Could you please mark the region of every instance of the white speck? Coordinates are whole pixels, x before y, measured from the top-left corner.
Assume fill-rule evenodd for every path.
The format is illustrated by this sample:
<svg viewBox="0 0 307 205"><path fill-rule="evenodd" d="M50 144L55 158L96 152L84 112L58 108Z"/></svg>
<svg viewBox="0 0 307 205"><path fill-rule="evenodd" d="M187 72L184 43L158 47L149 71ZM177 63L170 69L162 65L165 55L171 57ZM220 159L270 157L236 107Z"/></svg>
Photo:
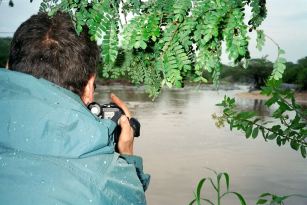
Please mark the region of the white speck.
<svg viewBox="0 0 307 205"><path fill-rule="evenodd" d="M26 138L26 142L30 141L28 140L30 139Z"/></svg>
<svg viewBox="0 0 307 205"><path fill-rule="evenodd" d="M44 184L46 182L43 180L41 180L41 184Z"/></svg>
<svg viewBox="0 0 307 205"><path fill-rule="evenodd" d="M16 153L16 152L14 152L13 154L15 157Z"/></svg>
<svg viewBox="0 0 307 205"><path fill-rule="evenodd" d="M18 122L14 121L13 124L16 124Z"/></svg>
<svg viewBox="0 0 307 205"><path fill-rule="evenodd" d="M53 193L55 190L55 188L53 186L52 189Z"/></svg>
<svg viewBox="0 0 307 205"><path fill-rule="evenodd" d="M108 162L104 161L104 165L105 164Z"/></svg>
<svg viewBox="0 0 307 205"><path fill-rule="evenodd" d="M26 126L23 124L21 124L22 129L24 127Z"/></svg>
<svg viewBox="0 0 307 205"><path fill-rule="evenodd" d="M75 114L76 117L78 117L78 114Z"/></svg>
<svg viewBox="0 0 307 205"><path fill-rule="evenodd" d="M88 166L87 164L84 165L86 169Z"/></svg>
<svg viewBox="0 0 307 205"><path fill-rule="evenodd" d="M91 137L92 138L94 138L93 134Z"/></svg>
<svg viewBox="0 0 307 205"><path fill-rule="evenodd" d="M91 204L93 200L91 199L89 199L89 201Z"/></svg>
<svg viewBox="0 0 307 205"><path fill-rule="evenodd" d="M0 160L2 160L2 157L0 155Z"/></svg>
<svg viewBox="0 0 307 205"><path fill-rule="evenodd" d="M69 159L67 159L66 162L69 162Z"/></svg>

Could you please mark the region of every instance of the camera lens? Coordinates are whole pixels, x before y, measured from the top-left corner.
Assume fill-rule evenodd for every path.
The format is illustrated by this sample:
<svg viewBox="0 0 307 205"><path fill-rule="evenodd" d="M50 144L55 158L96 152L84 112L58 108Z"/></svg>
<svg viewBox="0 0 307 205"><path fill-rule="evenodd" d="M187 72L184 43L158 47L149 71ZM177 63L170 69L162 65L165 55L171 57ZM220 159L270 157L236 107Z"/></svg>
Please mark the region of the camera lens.
<svg viewBox="0 0 307 205"><path fill-rule="evenodd" d="M92 114L97 115L95 116L100 116L101 114L101 109L99 104L95 103L91 103L88 107Z"/></svg>

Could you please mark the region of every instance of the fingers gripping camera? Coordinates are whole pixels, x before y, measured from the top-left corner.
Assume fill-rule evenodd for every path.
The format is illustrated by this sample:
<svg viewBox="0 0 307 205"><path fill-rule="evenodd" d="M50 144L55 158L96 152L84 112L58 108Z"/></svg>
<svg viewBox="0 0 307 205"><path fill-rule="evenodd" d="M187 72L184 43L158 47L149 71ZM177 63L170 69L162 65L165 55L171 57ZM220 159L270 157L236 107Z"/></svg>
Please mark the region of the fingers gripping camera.
<svg viewBox="0 0 307 205"><path fill-rule="evenodd" d="M116 142L117 144L121 129L118 123L119 118L124 114L123 110L113 103L105 104L101 105L95 102L93 102L88 105L88 108L91 112L93 114L99 118L104 119L109 119L113 121L117 124L117 126L114 132L115 144ZM130 118L129 121L130 125L132 128L134 132L134 137L139 137L140 135L140 128L141 126L139 122L136 118Z"/></svg>

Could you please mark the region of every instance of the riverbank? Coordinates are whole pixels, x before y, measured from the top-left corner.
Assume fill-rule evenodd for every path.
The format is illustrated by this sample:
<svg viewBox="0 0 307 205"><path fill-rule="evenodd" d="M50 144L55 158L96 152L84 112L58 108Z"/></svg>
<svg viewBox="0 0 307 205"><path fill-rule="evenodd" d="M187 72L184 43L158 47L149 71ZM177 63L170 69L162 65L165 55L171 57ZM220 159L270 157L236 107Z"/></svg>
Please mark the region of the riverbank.
<svg viewBox="0 0 307 205"><path fill-rule="evenodd" d="M257 91L247 92L241 92L236 94L237 97L247 99L253 99L266 100L270 97L261 94L260 92L262 91L258 90ZM301 92L296 92L295 94L295 98L298 103L307 104L307 91L303 91Z"/></svg>

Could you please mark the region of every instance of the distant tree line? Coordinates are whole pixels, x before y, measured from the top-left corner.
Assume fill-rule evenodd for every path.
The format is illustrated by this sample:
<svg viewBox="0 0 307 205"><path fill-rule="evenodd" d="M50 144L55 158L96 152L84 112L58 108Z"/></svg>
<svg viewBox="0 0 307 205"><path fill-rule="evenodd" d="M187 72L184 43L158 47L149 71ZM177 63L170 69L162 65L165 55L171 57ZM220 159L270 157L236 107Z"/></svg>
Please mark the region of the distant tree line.
<svg viewBox="0 0 307 205"><path fill-rule="evenodd" d="M230 82L251 83L254 89L259 89L264 86L266 81L272 73L273 67L273 63L265 58L258 59L250 59L246 69L241 69L242 65L232 66L223 65L225 69L222 69L221 78L222 80ZM286 69L283 75L283 83L292 84L297 85L297 88L301 90L307 90L307 56L300 59L295 63L290 62L286 62ZM207 78L210 77L208 74Z"/></svg>

